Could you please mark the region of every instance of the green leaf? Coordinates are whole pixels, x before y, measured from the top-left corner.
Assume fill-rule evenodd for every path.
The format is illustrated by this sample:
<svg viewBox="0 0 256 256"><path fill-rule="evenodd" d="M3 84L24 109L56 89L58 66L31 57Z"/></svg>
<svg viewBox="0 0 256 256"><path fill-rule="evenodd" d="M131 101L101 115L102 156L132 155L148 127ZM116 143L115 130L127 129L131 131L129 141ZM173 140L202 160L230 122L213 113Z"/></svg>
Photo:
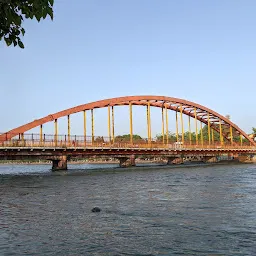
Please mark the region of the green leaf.
<svg viewBox="0 0 256 256"><path fill-rule="evenodd" d="M21 49L25 47L21 41L20 37L25 35L25 29L23 29L22 24L25 18L28 19L32 19L36 18L39 23L44 17L44 19L49 15L53 21L53 10L54 0L0 0L0 40L4 40L7 46L13 45L16 46L18 45Z"/></svg>
<svg viewBox="0 0 256 256"><path fill-rule="evenodd" d="M48 8L48 13L52 20L53 20L53 12L52 8L48 7L47 10Z"/></svg>
<svg viewBox="0 0 256 256"><path fill-rule="evenodd" d="M25 29L23 27L21 30L22 35L24 36L25 32Z"/></svg>
<svg viewBox="0 0 256 256"><path fill-rule="evenodd" d="M20 15L14 13L12 16L13 21L16 25L20 26L21 24L22 19Z"/></svg>
<svg viewBox="0 0 256 256"><path fill-rule="evenodd" d="M38 22L39 22L41 18L41 14L40 13L36 13L35 15Z"/></svg>
<svg viewBox="0 0 256 256"><path fill-rule="evenodd" d="M19 39L18 43L19 47L23 49L24 49L24 45Z"/></svg>
<svg viewBox="0 0 256 256"><path fill-rule="evenodd" d="M12 42L9 38L4 38L5 41L8 47L9 46L13 43Z"/></svg>
<svg viewBox="0 0 256 256"><path fill-rule="evenodd" d="M44 8L42 12L43 12L43 18L45 19L48 13L47 12L47 8Z"/></svg>

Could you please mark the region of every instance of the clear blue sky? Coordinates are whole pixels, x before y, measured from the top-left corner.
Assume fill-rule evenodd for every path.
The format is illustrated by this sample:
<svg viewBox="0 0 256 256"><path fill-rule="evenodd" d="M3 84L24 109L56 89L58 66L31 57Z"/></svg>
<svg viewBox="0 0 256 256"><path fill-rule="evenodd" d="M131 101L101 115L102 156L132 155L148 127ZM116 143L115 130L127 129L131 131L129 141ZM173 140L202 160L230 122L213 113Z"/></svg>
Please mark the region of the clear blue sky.
<svg viewBox="0 0 256 256"><path fill-rule="evenodd" d="M251 132L251 127L256 125L255 101L256 91L256 0L217 0L213 1L197 0L192 1L186 0L129 0L125 1L115 0L79 1L55 0L54 11L54 21L46 20L39 23L29 20L24 23L26 31L24 39L25 49L7 47L0 41L0 75L1 97L0 130L4 132L30 121L61 110L81 104L106 98L129 95L164 95L187 99L206 106L224 115L230 114L232 120L247 132ZM106 110L96 112L96 135L107 135ZM135 131L146 136L145 121L144 109L135 113ZM117 110L118 133L128 133L128 122L124 116L125 110ZM72 129L73 133L82 133L82 117L77 116L72 119L73 124ZM153 110L153 132L161 131L160 117L155 117L158 112ZM67 120L61 120L60 130L65 132L64 126ZM53 132L52 126L48 126L45 132Z"/></svg>

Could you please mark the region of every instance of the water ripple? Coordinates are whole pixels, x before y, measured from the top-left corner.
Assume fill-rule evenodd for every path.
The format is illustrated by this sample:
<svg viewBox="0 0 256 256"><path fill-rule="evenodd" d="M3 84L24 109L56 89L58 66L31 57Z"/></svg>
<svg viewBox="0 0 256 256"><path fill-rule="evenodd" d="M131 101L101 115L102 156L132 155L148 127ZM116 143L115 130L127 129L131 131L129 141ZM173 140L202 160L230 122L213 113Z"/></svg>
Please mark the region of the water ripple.
<svg viewBox="0 0 256 256"><path fill-rule="evenodd" d="M0 166L0 255L180 255L233 255L256 255L256 165L208 166L181 168L155 168L121 169L110 169L103 166L95 166L101 169L89 170L89 165L73 166L68 172L56 173L52 174L47 166L22 166ZM103 210L99 213L94 213L90 210L97 205Z"/></svg>

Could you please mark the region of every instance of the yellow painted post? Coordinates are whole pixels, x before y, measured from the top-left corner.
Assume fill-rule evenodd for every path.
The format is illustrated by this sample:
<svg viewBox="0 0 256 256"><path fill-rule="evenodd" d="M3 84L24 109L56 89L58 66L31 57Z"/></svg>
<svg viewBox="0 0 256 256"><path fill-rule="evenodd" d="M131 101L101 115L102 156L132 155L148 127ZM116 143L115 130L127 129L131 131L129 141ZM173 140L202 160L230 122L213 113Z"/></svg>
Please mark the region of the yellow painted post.
<svg viewBox="0 0 256 256"><path fill-rule="evenodd" d="M222 126L221 121L219 118L219 123L220 137L220 141L221 145L223 145L223 141L222 132Z"/></svg>
<svg viewBox="0 0 256 256"><path fill-rule="evenodd" d="M231 145L233 145L233 130L231 124L230 126L230 135Z"/></svg>
<svg viewBox="0 0 256 256"><path fill-rule="evenodd" d="M200 120L200 127L201 141L201 142L202 147L204 143L203 134L202 123Z"/></svg>
<svg viewBox="0 0 256 256"><path fill-rule="evenodd" d="M165 136L164 125L164 109L162 105L162 141L164 145L165 141L165 137L164 139Z"/></svg>
<svg viewBox="0 0 256 256"><path fill-rule="evenodd" d="M241 134L240 135L240 144L242 147L243 143L243 138Z"/></svg>
<svg viewBox="0 0 256 256"><path fill-rule="evenodd" d="M176 141L178 142L179 141L179 137L178 124L178 110L176 110Z"/></svg>
<svg viewBox="0 0 256 256"><path fill-rule="evenodd" d="M150 102L148 102L148 110L149 124L149 138L150 144L152 139L151 124L151 116L150 109L151 111Z"/></svg>
<svg viewBox="0 0 256 256"><path fill-rule="evenodd" d="M94 142L94 113L92 108L91 111L91 126L92 132L91 130L92 138L92 145Z"/></svg>
<svg viewBox="0 0 256 256"><path fill-rule="evenodd" d="M84 123L84 143L86 146L86 127L87 129L86 120L86 110L83 111Z"/></svg>
<svg viewBox="0 0 256 256"><path fill-rule="evenodd" d="M166 119L166 144L170 143L169 142L169 137L168 122L168 112L167 105L165 105L165 109Z"/></svg>
<svg viewBox="0 0 256 256"><path fill-rule="evenodd" d="M211 132L212 130L212 142L214 145L214 129L212 127Z"/></svg>
<svg viewBox="0 0 256 256"><path fill-rule="evenodd" d="M112 106L112 136L113 144L115 142L115 138L114 133L115 129L114 128L114 106Z"/></svg>
<svg viewBox="0 0 256 256"><path fill-rule="evenodd" d="M180 105L180 115L181 123L182 137L182 144L184 144L184 131L183 116L183 107L184 106Z"/></svg>
<svg viewBox="0 0 256 256"><path fill-rule="evenodd" d="M195 123L196 131L196 145L198 145L198 132L197 119L197 110L198 109L194 108Z"/></svg>
<svg viewBox="0 0 256 256"><path fill-rule="evenodd" d="M57 146L58 134L58 123L56 118L54 122L55 126L55 146Z"/></svg>
<svg viewBox="0 0 256 256"><path fill-rule="evenodd" d="M111 118L110 109L110 105L108 105L108 133L109 141L111 144Z"/></svg>
<svg viewBox="0 0 256 256"><path fill-rule="evenodd" d="M147 132L148 144L149 142L149 119L148 110L148 106L147 104L146 109L147 123Z"/></svg>
<svg viewBox="0 0 256 256"><path fill-rule="evenodd" d="M148 138L148 143L151 143L150 128L150 104L148 101L147 110L146 108L147 114L147 124Z"/></svg>
<svg viewBox="0 0 256 256"><path fill-rule="evenodd" d="M208 141L210 146L211 142L211 138L210 127L210 120L209 111L208 113Z"/></svg>
<svg viewBox="0 0 256 256"><path fill-rule="evenodd" d="M43 125L40 125L40 145L42 145L43 137Z"/></svg>
<svg viewBox="0 0 256 256"><path fill-rule="evenodd" d="M32 142L32 146L34 146L34 139L33 132L31 136Z"/></svg>
<svg viewBox="0 0 256 256"><path fill-rule="evenodd" d="M67 116L68 122L68 143L70 147L70 115Z"/></svg>
<svg viewBox="0 0 256 256"><path fill-rule="evenodd" d="M191 117L189 114L188 118L189 132L189 136L190 146L192 144L192 140L191 127Z"/></svg>
<svg viewBox="0 0 256 256"><path fill-rule="evenodd" d="M133 141L133 119L132 108L132 104L133 103L129 102L129 108L130 112L129 110L130 114L130 142L132 145Z"/></svg>

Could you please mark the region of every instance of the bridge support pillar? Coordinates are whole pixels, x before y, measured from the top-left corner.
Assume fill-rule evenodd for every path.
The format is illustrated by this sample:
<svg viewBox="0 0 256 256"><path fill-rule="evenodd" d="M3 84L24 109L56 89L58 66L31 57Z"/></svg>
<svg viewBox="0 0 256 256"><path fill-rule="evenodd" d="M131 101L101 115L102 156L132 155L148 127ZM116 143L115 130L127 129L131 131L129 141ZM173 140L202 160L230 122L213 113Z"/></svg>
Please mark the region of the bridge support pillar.
<svg viewBox="0 0 256 256"><path fill-rule="evenodd" d="M118 158L119 162L119 167L127 167L127 162L128 158L126 157L120 157Z"/></svg>
<svg viewBox="0 0 256 256"><path fill-rule="evenodd" d="M216 163L217 161L217 157L215 156L204 156L202 159L203 162L208 163Z"/></svg>
<svg viewBox="0 0 256 256"><path fill-rule="evenodd" d="M67 156L59 156L61 157L56 157L52 159L50 159L52 162L52 171L67 170Z"/></svg>
<svg viewBox="0 0 256 256"><path fill-rule="evenodd" d="M131 155L130 158L130 166L136 166L135 159L136 159L135 155Z"/></svg>
<svg viewBox="0 0 256 256"><path fill-rule="evenodd" d="M119 167L125 167L136 166L135 161L136 158L135 155L131 155L129 159L129 157L118 157L119 163Z"/></svg>
<svg viewBox="0 0 256 256"><path fill-rule="evenodd" d="M256 155L254 154L242 154L244 155L239 155L238 157L238 161L242 163L256 163Z"/></svg>
<svg viewBox="0 0 256 256"><path fill-rule="evenodd" d="M182 157L172 156L171 157L167 157L167 165L178 164L184 163L183 162L183 161Z"/></svg>

